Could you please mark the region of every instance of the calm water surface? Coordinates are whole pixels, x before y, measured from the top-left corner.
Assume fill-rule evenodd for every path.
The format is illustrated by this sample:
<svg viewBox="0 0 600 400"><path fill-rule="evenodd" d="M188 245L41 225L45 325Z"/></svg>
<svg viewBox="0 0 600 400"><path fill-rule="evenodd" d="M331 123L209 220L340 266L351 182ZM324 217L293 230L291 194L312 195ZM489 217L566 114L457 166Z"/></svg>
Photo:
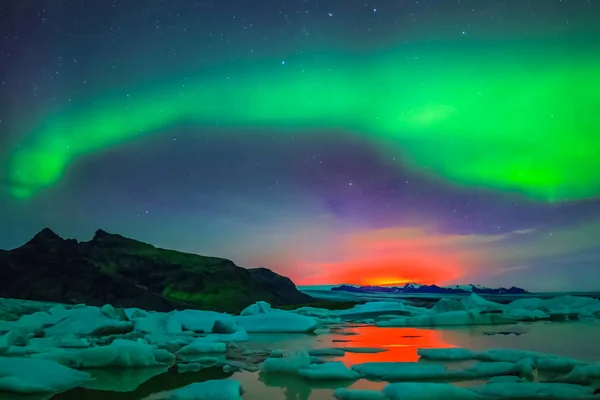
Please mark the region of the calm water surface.
<svg viewBox="0 0 600 400"><path fill-rule="evenodd" d="M489 348L511 348L553 353L588 361L600 361L600 344L598 337L600 322L540 322L501 326L477 326L448 329L392 328L378 328L370 326L344 326L341 332L310 335L279 334L275 335L251 335L251 342L244 344L250 349L283 349L345 347L383 347L389 351L375 354L348 353L343 357L323 357L329 360L342 361L348 365L374 361L418 361L416 349L422 347L464 347L475 350L483 350ZM315 383L291 376L261 374L248 372L226 373L217 367L196 372L178 373L161 370L137 370L91 371L97 379L92 389L77 389L52 397L53 400L105 399L124 400L144 399L161 392L177 388L191 383L213 379L235 379L240 381L245 391L244 400L311 400L332 399L333 390L340 387L347 387L359 389L381 389L387 383L362 380L350 383ZM462 382L457 384L466 386L482 382ZM17 399L34 399L22 396Z"/></svg>

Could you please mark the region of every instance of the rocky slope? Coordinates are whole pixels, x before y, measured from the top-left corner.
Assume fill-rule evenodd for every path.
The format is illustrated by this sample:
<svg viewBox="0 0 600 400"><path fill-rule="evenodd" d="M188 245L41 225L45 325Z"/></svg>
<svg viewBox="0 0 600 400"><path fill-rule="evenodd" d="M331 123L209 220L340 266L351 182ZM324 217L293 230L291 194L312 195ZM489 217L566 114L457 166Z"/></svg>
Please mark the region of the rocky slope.
<svg viewBox="0 0 600 400"><path fill-rule="evenodd" d="M239 267L230 260L204 256L157 248L149 244L98 230L92 240L85 242L62 238L47 227L24 245L13 250L0 252L0 297L68 303L85 303L89 305L111 304L118 307L137 307L165 312L175 308L197 308L236 312L258 300L268 301L274 305L309 303L313 298L298 291L292 281L269 270L263 268L251 270Z"/></svg>

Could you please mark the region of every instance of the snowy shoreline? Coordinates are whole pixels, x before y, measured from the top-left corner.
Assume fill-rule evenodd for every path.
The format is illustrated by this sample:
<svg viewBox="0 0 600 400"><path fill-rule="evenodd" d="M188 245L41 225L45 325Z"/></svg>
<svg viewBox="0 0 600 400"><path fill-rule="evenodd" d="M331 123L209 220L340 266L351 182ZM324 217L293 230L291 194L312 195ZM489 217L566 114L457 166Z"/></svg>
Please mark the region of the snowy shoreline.
<svg viewBox="0 0 600 400"><path fill-rule="evenodd" d="M431 308L412 306L398 300L360 304L348 310L332 310L304 307L291 311L273 309L268 303L259 302L244 309L239 315L197 310L184 310L165 313L111 307L69 306L0 298L0 335L0 391L25 394L39 394L45 399L77 387L95 387L90 370L114 368L129 369L149 369L148 378L167 371L195 371L217 366L227 372L244 371L296 376L307 381L349 381L361 379L391 382L381 391L337 390L334 397L341 399L502 398L596 398L594 385L600 380L600 364L544 353L512 349L488 349L483 351L455 348L424 348L417 351L425 362L375 362L346 365L326 358L352 352L386 352L385 348L346 348L281 350L268 347L249 349L244 343L252 340L254 334L281 334L288 333L316 335L325 332L343 332L350 324L365 324L376 327L434 327L476 325L501 325L540 321L588 320L600 317L600 299L572 296L562 296L549 299L525 298L506 304L495 303L473 294L464 299L442 298ZM243 389L238 381L226 379L198 383L151 396L155 399L243 399ZM486 379L486 384L469 388L458 387L447 382ZM475 363L460 369L446 363L469 359ZM43 369L44 374L30 374Z"/></svg>

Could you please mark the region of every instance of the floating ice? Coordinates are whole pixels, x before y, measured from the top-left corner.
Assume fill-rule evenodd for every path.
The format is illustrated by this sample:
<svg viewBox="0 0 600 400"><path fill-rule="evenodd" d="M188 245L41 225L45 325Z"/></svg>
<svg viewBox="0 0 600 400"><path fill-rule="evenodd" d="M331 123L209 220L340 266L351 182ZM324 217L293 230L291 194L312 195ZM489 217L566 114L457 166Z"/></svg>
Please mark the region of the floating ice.
<svg viewBox="0 0 600 400"><path fill-rule="evenodd" d="M247 307L241 311L240 315L244 316L248 315L252 315L263 314L271 312L271 305L268 303L264 301L260 301L258 302L253 304Z"/></svg>
<svg viewBox="0 0 600 400"><path fill-rule="evenodd" d="M366 390L346 389L343 388L335 390L334 394L334 398L338 400L389 400L389 398L379 391L371 390Z"/></svg>
<svg viewBox="0 0 600 400"><path fill-rule="evenodd" d="M376 324L380 327L399 327L422 326L448 326L473 325L509 324L514 321L502 315L493 313L483 314L474 310L470 311L455 311L436 314L429 314L412 317L399 318L387 321L381 321Z"/></svg>
<svg viewBox="0 0 600 400"><path fill-rule="evenodd" d="M445 365L437 364L428 364L412 362L368 362L366 363L353 365L351 368L363 377L368 378L386 381L394 381L409 380L442 379L455 377L460 371L449 371Z"/></svg>
<svg viewBox="0 0 600 400"><path fill-rule="evenodd" d="M313 380L354 380L359 378L359 373L347 367L342 362L327 362L322 364L313 364L306 368L302 368L297 371L299 375L305 378Z"/></svg>
<svg viewBox="0 0 600 400"><path fill-rule="evenodd" d="M382 391L386 398L392 400L437 400L441 399L448 400L455 400L482 399L482 397L468 389L442 383L390 383Z"/></svg>
<svg viewBox="0 0 600 400"><path fill-rule="evenodd" d="M236 321L238 326L249 333L299 333L314 332L318 324L316 319L285 311L281 311L264 314L260 314L236 317Z"/></svg>
<svg viewBox="0 0 600 400"><path fill-rule="evenodd" d="M0 391L14 392L19 393L45 393L62 392L92 381L90 374L72 369L50 360L43 360L23 358L12 358L0 357Z"/></svg>
<svg viewBox="0 0 600 400"><path fill-rule="evenodd" d="M301 349L289 354L282 358L267 358L263 364L263 371L267 373L297 373L298 370L308 368L311 364L311 357L305 349Z"/></svg>
<svg viewBox="0 0 600 400"><path fill-rule="evenodd" d="M231 380L210 380L204 382L194 383L178 389L169 392L163 396L159 397L160 399L169 400L242 400L241 394L244 392L239 381Z"/></svg>
<svg viewBox="0 0 600 400"><path fill-rule="evenodd" d="M476 393L494 398L511 399L521 399L525 398L530 399L538 398L547 399L555 398L566 399L573 399L591 396L594 392L594 388L590 387L567 384L559 383L536 383L528 382L510 383L503 382L499 383L490 383L470 389Z"/></svg>

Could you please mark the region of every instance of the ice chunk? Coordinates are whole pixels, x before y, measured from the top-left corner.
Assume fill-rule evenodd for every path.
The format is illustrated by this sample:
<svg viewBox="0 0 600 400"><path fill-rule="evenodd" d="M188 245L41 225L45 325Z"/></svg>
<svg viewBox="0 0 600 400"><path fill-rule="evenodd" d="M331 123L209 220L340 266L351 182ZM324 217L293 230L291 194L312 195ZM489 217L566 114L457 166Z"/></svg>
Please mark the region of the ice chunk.
<svg viewBox="0 0 600 400"><path fill-rule="evenodd" d="M137 331L149 333L164 333L170 335L176 335L182 333L182 325L169 314L161 313L153 313L142 317L130 319L134 325L134 329Z"/></svg>
<svg viewBox="0 0 600 400"><path fill-rule="evenodd" d="M337 348L321 348L317 349L310 349L309 351L309 355L314 356L343 356L345 355L345 351L341 349Z"/></svg>
<svg viewBox="0 0 600 400"><path fill-rule="evenodd" d="M338 400L390 400L382 392L373 390L366 390L346 389L343 388L335 390L334 394L334 398Z"/></svg>
<svg viewBox="0 0 600 400"><path fill-rule="evenodd" d="M545 300L538 298L522 298L524 299L519 299L512 302L506 305L506 309L510 310L515 309L538 310L544 309Z"/></svg>
<svg viewBox="0 0 600 400"><path fill-rule="evenodd" d="M503 383L491 383L476 387L470 389L477 393L486 396L505 399L521 399L525 398L530 399L538 398L547 399L555 398L568 399L572 399L591 396L595 388L568 384L556 383L534 383L530 382L510 383L501 382Z"/></svg>
<svg viewBox="0 0 600 400"><path fill-rule="evenodd" d="M389 350L385 348L363 347L341 347L338 349L351 353L365 353L374 354L388 351Z"/></svg>
<svg viewBox="0 0 600 400"><path fill-rule="evenodd" d="M518 376L509 375L505 375L503 376L498 376L492 377L488 380L487 384L496 383L516 383L521 381L523 379Z"/></svg>
<svg viewBox="0 0 600 400"><path fill-rule="evenodd" d="M504 316L505 315L515 320L520 321L534 321L538 320L549 319L550 315L545 313L540 310L516 309L509 309L504 312Z"/></svg>
<svg viewBox="0 0 600 400"><path fill-rule="evenodd" d="M301 333L314 332L318 324L316 319L289 312L283 311L278 312L273 312L265 314L260 314L236 317L236 321L239 327L245 330L249 333Z"/></svg>
<svg viewBox="0 0 600 400"><path fill-rule="evenodd" d="M55 324L64 318L64 315L60 314L53 314L46 312L36 312L32 314L24 315L16 321L0 321L0 331L18 330L27 333L32 333L37 332L48 326Z"/></svg>
<svg viewBox="0 0 600 400"><path fill-rule="evenodd" d="M436 314L430 314L413 317L402 318L386 321L381 321L376 324L380 327L399 327L422 326L448 326L473 325L509 324L515 321L499 314L482 314L477 311L473 310L471 311L455 311Z"/></svg>
<svg viewBox="0 0 600 400"><path fill-rule="evenodd" d="M568 380L578 380L582 381L586 380L590 378L600 378L600 363L595 363L587 365L575 366L571 372L564 377Z"/></svg>
<svg viewBox="0 0 600 400"><path fill-rule="evenodd" d="M78 335L102 335L123 333L127 333L133 331L133 325L129 322L116 320L108 317L97 307L88 307L86 306L73 309L69 312L68 316L56 324L45 329L45 333L50 336L55 335L75 334Z"/></svg>
<svg viewBox="0 0 600 400"><path fill-rule="evenodd" d="M211 380L198 383L193 383L184 387L169 392L163 397L158 397L165 400L242 400L241 396L243 392L240 382L235 380Z"/></svg>
<svg viewBox="0 0 600 400"><path fill-rule="evenodd" d="M417 348L417 354L421 357L425 359L444 361L466 360L477 359L480 354L464 348Z"/></svg>
<svg viewBox="0 0 600 400"><path fill-rule="evenodd" d="M582 361L566 357L556 357L541 357L536 360L536 367L541 370L558 371L567 371L571 370L577 366L582 366L587 364Z"/></svg>
<svg viewBox="0 0 600 400"><path fill-rule="evenodd" d="M280 358L267 358L263 364L263 371L267 373L296 373L300 369L308 368L311 364L310 356L306 350L307 349L301 349L286 355L286 357Z"/></svg>
<svg viewBox="0 0 600 400"><path fill-rule="evenodd" d="M403 303L398 301L393 302L389 301L379 301L375 302L368 302L364 304L359 304L348 310L343 310L331 311L329 315L333 316L346 318L355 317L373 317L381 314L402 313L405 311L405 307Z"/></svg>
<svg viewBox="0 0 600 400"><path fill-rule="evenodd" d="M184 329L197 332L208 333L212 333L216 321L221 321L225 322L234 320L233 315L218 312L197 310L185 310L181 311L175 311L170 314L172 319L182 325Z"/></svg>
<svg viewBox="0 0 600 400"><path fill-rule="evenodd" d="M456 311L465 311L468 309L463 302L456 299L442 298L432 307L431 312L434 313L442 313Z"/></svg>
<svg viewBox="0 0 600 400"><path fill-rule="evenodd" d="M421 380L428 379L451 378L459 376L460 371L449 371L445 365L437 364L428 364L412 362L368 362L366 363L353 365L351 368L365 378L374 378L379 380L390 381L411 380L416 379Z"/></svg>
<svg viewBox="0 0 600 400"><path fill-rule="evenodd" d="M121 339L116 339L110 345L80 350L61 350L45 353L35 354L30 357L40 359L50 359L72 368L93 368L116 367L148 367L163 366L163 363L157 361L154 347L148 344Z"/></svg>
<svg viewBox="0 0 600 400"><path fill-rule="evenodd" d="M244 316L249 315L263 314L271 312L271 305L268 303L264 301L259 301L247 307L241 311L240 315Z"/></svg>
<svg viewBox="0 0 600 400"><path fill-rule="evenodd" d="M5 352L9 347L14 346L26 346L29 341L29 336L21 330L11 330L5 334L0 337L0 353Z"/></svg>
<svg viewBox="0 0 600 400"><path fill-rule="evenodd" d="M382 391L386 398L392 400L437 400L442 399L447 400L480 399L483 397L467 389L443 383L390 383Z"/></svg>
<svg viewBox="0 0 600 400"><path fill-rule="evenodd" d="M292 311L293 312L302 315L312 317L327 319L330 317L331 311L331 310L321 308L309 307L302 307Z"/></svg>
<svg viewBox="0 0 600 400"><path fill-rule="evenodd" d="M222 334L230 334L236 332L237 328L237 325L234 319L217 319L214 323L212 330L213 333Z"/></svg>
<svg viewBox="0 0 600 400"><path fill-rule="evenodd" d="M530 377L533 375L533 361L530 359L523 359L516 363L504 362L480 362L468 367L463 370L466 374L475 378L505 375L518 374L519 376Z"/></svg>
<svg viewBox="0 0 600 400"><path fill-rule="evenodd" d="M483 360L491 361L506 362L511 362L515 363L525 358L529 358L535 361L541 358L551 357L554 355L537 352L525 350L511 349L488 349L479 354L479 358Z"/></svg>
<svg viewBox="0 0 600 400"><path fill-rule="evenodd" d="M214 334L206 336L202 338L208 341L228 343L231 342L244 342L250 340L247 332L243 330L239 330L234 333L226 334Z"/></svg>
<svg viewBox="0 0 600 400"><path fill-rule="evenodd" d="M169 368L165 366L166 367L146 368L137 369L131 368L125 369L121 368L117 369L96 369L88 370L94 380L83 385L84 388L94 390L109 392L134 392L140 385L154 377L167 372ZM82 400L88 400L88 396L83 395L79 398ZM121 397L123 396L109 396L105 398L112 399Z"/></svg>
<svg viewBox="0 0 600 400"><path fill-rule="evenodd" d="M348 368L341 362L328 362L321 364L313 364L306 368L299 369L298 374L306 379L317 380L354 380L359 378L358 372Z"/></svg>
<svg viewBox="0 0 600 400"><path fill-rule="evenodd" d="M0 357L0 391L14 392L19 393L45 393L62 392L74 388L91 381L92 379L88 373L74 370L50 360L39 360L24 358L10 358Z"/></svg>
<svg viewBox="0 0 600 400"><path fill-rule="evenodd" d="M204 337L201 337L196 339L188 345L179 350L177 354L192 354L215 353L222 353L226 352L226 344L221 342L214 341Z"/></svg>
<svg viewBox="0 0 600 400"><path fill-rule="evenodd" d="M467 309L476 309L490 311L499 310L503 310L506 306L502 304L490 301L485 299L477 294L473 293L466 299L462 300Z"/></svg>

